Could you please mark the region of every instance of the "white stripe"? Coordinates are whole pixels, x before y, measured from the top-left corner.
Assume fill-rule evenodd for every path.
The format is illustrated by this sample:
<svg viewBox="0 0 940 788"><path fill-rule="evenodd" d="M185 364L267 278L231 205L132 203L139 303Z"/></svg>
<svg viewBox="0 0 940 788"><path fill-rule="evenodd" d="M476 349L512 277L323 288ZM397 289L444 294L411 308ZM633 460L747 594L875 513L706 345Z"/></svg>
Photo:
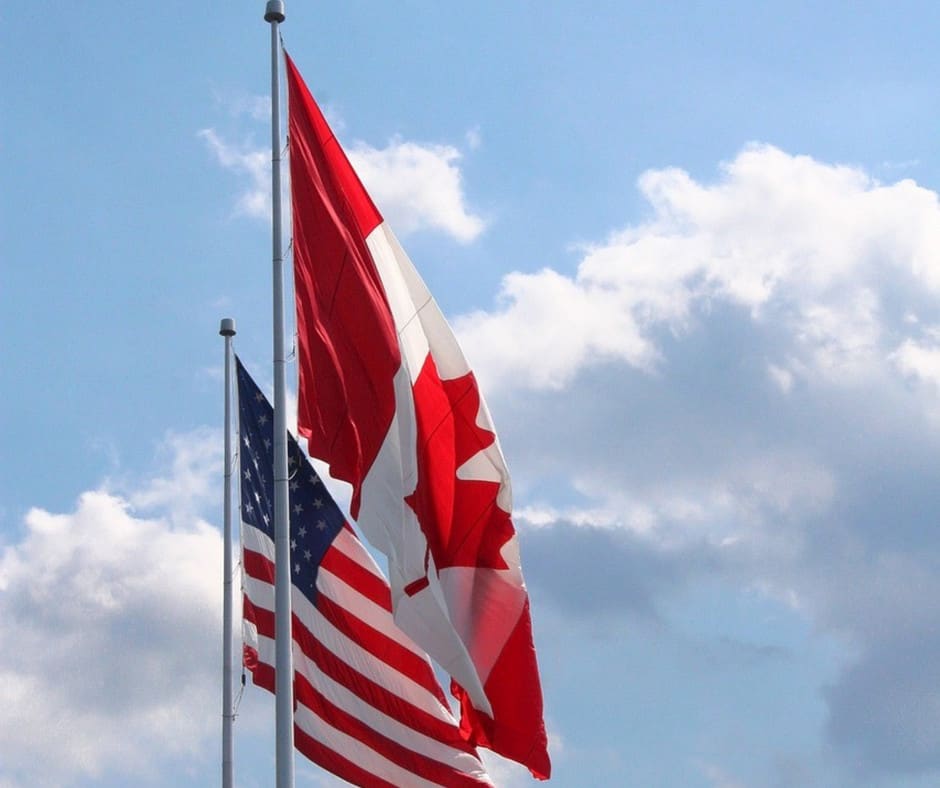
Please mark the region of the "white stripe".
<svg viewBox="0 0 940 788"><path fill-rule="evenodd" d="M387 585L388 581L384 573L358 537L344 527L333 540L332 545L351 560Z"/></svg>
<svg viewBox="0 0 940 788"><path fill-rule="evenodd" d="M334 728L302 704L298 704L294 717L296 723L303 731L322 744L371 774L398 785L418 788L433 787L440 784L428 781L390 761L357 739Z"/></svg>
<svg viewBox="0 0 940 788"><path fill-rule="evenodd" d="M243 644L256 650L257 652L258 646L258 633L257 628L254 623L244 618L242 620L242 636Z"/></svg>
<svg viewBox="0 0 940 788"><path fill-rule="evenodd" d="M397 625L389 612L330 571L321 566L317 576L317 589L333 602L350 611L367 624L418 656L426 659L426 654ZM387 581L374 561L356 537L344 529L336 538L333 543L344 555L372 574L388 588ZM267 547L273 548L273 543L264 533L248 525L244 547L263 553ZM253 592L248 594L250 600L257 605L273 611L273 590L263 590L254 583L265 582L256 578L252 584Z"/></svg>
<svg viewBox="0 0 940 788"><path fill-rule="evenodd" d="M473 755L451 747L374 708L345 687L320 672L314 662L295 644L293 653L295 670L302 675L329 701L362 722L371 729L403 747L457 771L484 778L485 772L481 762ZM306 710L307 714L325 725L319 717L298 699L298 713L294 716L300 725L300 709ZM400 771L400 767L388 761L365 744L361 744L383 762ZM393 772L377 772L382 778L395 780L396 776ZM265 646L265 653L273 653L273 640ZM457 736L457 722L451 717L449 721ZM357 762L344 750L337 750L346 757ZM413 779L417 779L412 773L405 771ZM310 735L318 737L305 728Z"/></svg>
<svg viewBox="0 0 940 788"><path fill-rule="evenodd" d="M338 630L296 589L292 589L293 612L305 625L318 642L329 652L364 676L381 685L389 692L444 722L453 722L453 717L432 691L399 672ZM253 604L268 611L274 611L274 588L270 583L246 576L246 594ZM306 674L313 678L316 673ZM259 634L259 640L264 638Z"/></svg>
<svg viewBox="0 0 940 788"><path fill-rule="evenodd" d="M274 585L264 580L252 577L246 574L244 581L244 590L246 595L255 607L273 612L275 595Z"/></svg>
<svg viewBox="0 0 940 788"><path fill-rule="evenodd" d="M374 603L372 599L364 595L342 579L325 568L321 567L317 577L317 590L333 602L352 612L362 621L415 654L423 658L425 654L395 623L391 613L383 607Z"/></svg>
<svg viewBox="0 0 940 788"><path fill-rule="evenodd" d="M275 550L274 541L264 532L252 525L242 522L241 537L243 550L247 549L265 556L274 564Z"/></svg>
<svg viewBox="0 0 940 788"><path fill-rule="evenodd" d="M385 687L388 691L426 712L444 721L454 719L433 692L392 668L361 645L352 640L336 628L300 593L295 591L292 597L295 615L314 633L320 644L341 660L365 676Z"/></svg>

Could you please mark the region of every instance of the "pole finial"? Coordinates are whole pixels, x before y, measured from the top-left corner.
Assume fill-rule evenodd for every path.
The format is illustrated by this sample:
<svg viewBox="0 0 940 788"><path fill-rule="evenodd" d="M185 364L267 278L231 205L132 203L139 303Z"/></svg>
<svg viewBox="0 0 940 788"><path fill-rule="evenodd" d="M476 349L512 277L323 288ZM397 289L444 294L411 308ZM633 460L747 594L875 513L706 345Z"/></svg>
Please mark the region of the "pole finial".
<svg viewBox="0 0 940 788"><path fill-rule="evenodd" d="M219 334L226 337L234 336L236 333L235 320L231 318L225 318L221 320Z"/></svg>
<svg viewBox="0 0 940 788"><path fill-rule="evenodd" d="M268 23L275 22L280 23L285 20L285 5L283 0L268 0L264 18Z"/></svg>

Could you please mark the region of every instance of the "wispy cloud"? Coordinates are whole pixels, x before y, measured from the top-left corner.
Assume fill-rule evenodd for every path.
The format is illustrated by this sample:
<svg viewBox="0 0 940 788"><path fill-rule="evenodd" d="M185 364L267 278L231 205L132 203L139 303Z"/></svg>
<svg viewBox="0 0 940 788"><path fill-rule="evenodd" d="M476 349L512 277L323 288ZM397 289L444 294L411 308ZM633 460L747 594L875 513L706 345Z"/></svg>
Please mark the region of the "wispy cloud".
<svg viewBox="0 0 940 788"><path fill-rule="evenodd" d="M485 229L485 221L467 206L459 164L462 154L457 148L447 145L425 145L395 138L385 148L377 148L362 142L353 144L348 150L349 158L380 210L396 232L403 236L420 231L436 231L450 236L461 243L470 243ZM235 200L235 214L260 219L269 219L271 211L270 186L270 152L253 146L232 144L211 128L199 132L218 164L238 175L245 183ZM284 205L290 204L285 192Z"/></svg>
<svg viewBox="0 0 940 788"><path fill-rule="evenodd" d="M214 129L209 128L199 131L198 136L205 141L218 164L242 177L247 183L236 199L235 208L236 215L243 215L258 219L269 219L271 214L270 182L271 178L270 162L271 158L270 151L244 145L240 146L225 141Z"/></svg>

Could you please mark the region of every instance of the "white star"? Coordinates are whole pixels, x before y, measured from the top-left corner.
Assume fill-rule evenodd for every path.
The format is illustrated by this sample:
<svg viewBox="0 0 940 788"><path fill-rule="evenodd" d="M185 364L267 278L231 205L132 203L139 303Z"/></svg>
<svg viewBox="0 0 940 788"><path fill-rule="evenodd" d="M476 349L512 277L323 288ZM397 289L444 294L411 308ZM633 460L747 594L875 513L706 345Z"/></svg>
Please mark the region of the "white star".
<svg viewBox="0 0 940 788"><path fill-rule="evenodd" d="M318 498L314 500L314 506L318 509L322 508L324 504L322 500Z"/></svg>
<svg viewBox="0 0 940 788"><path fill-rule="evenodd" d="M296 504L293 508L295 514L299 515L303 510L303 508L301 504Z"/></svg>
<svg viewBox="0 0 940 788"><path fill-rule="evenodd" d="M310 550L305 550L304 552L304 556L307 561L311 561L312 554Z"/></svg>
<svg viewBox="0 0 940 788"><path fill-rule="evenodd" d="M325 521L321 519L317 523L317 528L322 531L326 529L327 525Z"/></svg>
<svg viewBox="0 0 940 788"><path fill-rule="evenodd" d="M302 538L306 536L306 529L303 525L299 530L299 536Z"/></svg>
<svg viewBox="0 0 940 788"><path fill-rule="evenodd" d="M246 468L244 472L244 477L246 480L250 479L250 470Z"/></svg>
<svg viewBox="0 0 940 788"><path fill-rule="evenodd" d="M266 438L264 440L264 445L266 449L270 449L272 445L272 441L270 439Z"/></svg>
<svg viewBox="0 0 940 788"><path fill-rule="evenodd" d="M254 493L255 500L260 504L260 495L256 490Z"/></svg>
<svg viewBox="0 0 940 788"><path fill-rule="evenodd" d="M295 480L292 480L290 484L290 489L292 492L296 492L299 487L299 483Z"/></svg>
<svg viewBox="0 0 940 788"><path fill-rule="evenodd" d="M261 402L264 400L264 396L261 392L257 392L255 395L255 399L257 402Z"/></svg>
<svg viewBox="0 0 940 788"><path fill-rule="evenodd" d="M262 515L263 520L266 525L268 525L270 521L269 515L265 513L265 514Z"/></svg>
<svg viewBox="0 0 940 788"><path fill-rule="evenodd" d="M245 446L250 448L250 441L248 436L246 435L243 439Z"/></svg>
<svg viewBox="0 0 940 788"><path fill-rule="evenodd" d="M262 425L262 426L266 424L268 420L268 416L266 414L262 414L259 418L258 420L260 425Z"/></svg>
<svg viewBox="0 0 940 788"><path fill-rule="evenodd" d="M249 513L253 513L254 509L252 505L249 502L245 507L245 511Z"/></svg>
<svg viewBox="0 0 940 788"><path fill-rule="evenodd" d="M299 574L301 569L300 565L299 564L295 564L294 570L295 568L295 573Z"/></svg>
<svg viewBox="0 0 940 788"><path fill-rule="evenodd" d="M295 550L297 545L296 540L291 539L290 546L292 551Z"/></svg>

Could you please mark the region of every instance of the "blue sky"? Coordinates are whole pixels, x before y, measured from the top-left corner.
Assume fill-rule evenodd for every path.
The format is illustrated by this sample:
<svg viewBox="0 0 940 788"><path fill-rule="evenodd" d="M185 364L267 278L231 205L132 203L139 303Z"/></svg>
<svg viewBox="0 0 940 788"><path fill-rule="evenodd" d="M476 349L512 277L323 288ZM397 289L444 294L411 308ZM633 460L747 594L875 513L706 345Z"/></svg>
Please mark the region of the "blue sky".
<svg viewBox="0 0 940 788"><path fill-rule="evenodd" d="M446 312L483 384L511 471L558 786L653 785L669 788L924 788L940 781L940 471L940 191L935 3L590 3L292 3L283 30L286 44L376 199ZM267 223L269 39L262 3L64 4L40 1L0 12L0 383L3 401L0 512L0 786L212 785L218 778L222 347L219 318L238 320L237 350L260 382L270 382L270 229ZM273 702L249 686L238 717L236 762L241 786L273 782ZM493 761L493 774L510 788L532 782L512 766ZM332 785L331 779L299 760L297 785Z"/></svg>

